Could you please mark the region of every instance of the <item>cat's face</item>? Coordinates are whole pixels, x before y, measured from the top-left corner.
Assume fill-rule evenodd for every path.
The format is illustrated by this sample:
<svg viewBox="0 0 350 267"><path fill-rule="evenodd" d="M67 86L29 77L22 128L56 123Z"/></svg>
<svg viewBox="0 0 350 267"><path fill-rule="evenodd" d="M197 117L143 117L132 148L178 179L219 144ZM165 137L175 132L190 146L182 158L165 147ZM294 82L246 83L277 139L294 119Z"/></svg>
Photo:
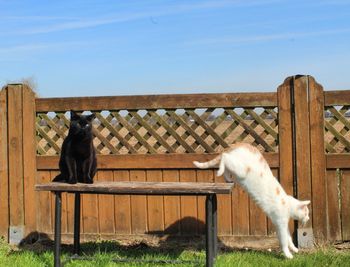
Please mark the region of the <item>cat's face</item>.
<svg viewBox="0 0 350 267"><path fill-rule="evenodd" d="M299 221L304 225L308 222L309 218L309 211L308 206L310 203L309 199L308 201L299 201L296 208L296 216Z"/></svg>
<svg viewBox="0 0 350 267"><path fill-rule="evenodd" d="M75 135L79 135L86 136L91 134L92 130L92 121L95 117L95 115L94 114L88 115L78 115L76 112L72 111L71 110L71 114L70 131Z"/></svg>

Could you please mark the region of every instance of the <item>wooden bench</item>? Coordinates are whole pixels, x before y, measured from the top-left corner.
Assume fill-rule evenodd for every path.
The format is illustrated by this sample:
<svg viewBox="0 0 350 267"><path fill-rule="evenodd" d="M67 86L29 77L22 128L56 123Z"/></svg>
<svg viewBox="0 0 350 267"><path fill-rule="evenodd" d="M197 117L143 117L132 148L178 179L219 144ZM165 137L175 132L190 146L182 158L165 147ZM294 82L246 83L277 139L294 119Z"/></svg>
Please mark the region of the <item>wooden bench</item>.
<svg viewBox="0 0 350 267"><path fill-rule="evenodd" d="M183 182L97 182L93 184L76 184L72 185L64 183L55 183L37 184L34 188L38 191L52 191L55 195L55 210L54 247L54 267L61 266L60 256L61 248L61 211L62 207L61 192L75 193L74 217L74 254L79 256L80 250L80 194L87 194L138 195L168 195L191 196L206 196L205 213L206 211L206 266L212 267L217 253L217 194L230 194L234 184L218 183L205 183Z"/></svg>

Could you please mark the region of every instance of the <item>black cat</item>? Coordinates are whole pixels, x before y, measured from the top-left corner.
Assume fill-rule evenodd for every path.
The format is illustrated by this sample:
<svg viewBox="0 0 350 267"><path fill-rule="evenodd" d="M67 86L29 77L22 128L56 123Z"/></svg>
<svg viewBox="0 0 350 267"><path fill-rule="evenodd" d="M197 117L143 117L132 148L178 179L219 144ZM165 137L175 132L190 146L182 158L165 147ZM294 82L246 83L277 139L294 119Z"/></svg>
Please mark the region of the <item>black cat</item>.
<svg viewBox="0 0 350 267"><path fill-rule="evenodd" d="M90 184L93 183L93 178L96 172L97 165L95 149L93 145L92 125L92 121L95 117L95 114L87 115L79 115L73 111L71 111L71 121L68 135L63 142L59 164L60 174L54 178L53 182L67 182L71 184L80 183L86 183Z"/></svg>

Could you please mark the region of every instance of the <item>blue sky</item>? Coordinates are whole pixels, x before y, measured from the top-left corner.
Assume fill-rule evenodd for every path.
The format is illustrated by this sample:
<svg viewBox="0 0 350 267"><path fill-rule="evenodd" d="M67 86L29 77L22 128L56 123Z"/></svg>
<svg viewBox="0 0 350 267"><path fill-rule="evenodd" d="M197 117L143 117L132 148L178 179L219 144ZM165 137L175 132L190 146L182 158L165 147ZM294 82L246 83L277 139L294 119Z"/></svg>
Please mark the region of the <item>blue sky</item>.
<svg viewBox="0 0 350 267"><path fill-rule="evenodd" d="M350 89L350 1L333 0L303 1L262 0L210 1L133 1L93 1L89 0L73 1L32 1L0 0L0 85L25 79L33 80L36 84L39 95L43 97L185 93L272 91L288 76L296 74L311 74L327 89Z"/></svg>

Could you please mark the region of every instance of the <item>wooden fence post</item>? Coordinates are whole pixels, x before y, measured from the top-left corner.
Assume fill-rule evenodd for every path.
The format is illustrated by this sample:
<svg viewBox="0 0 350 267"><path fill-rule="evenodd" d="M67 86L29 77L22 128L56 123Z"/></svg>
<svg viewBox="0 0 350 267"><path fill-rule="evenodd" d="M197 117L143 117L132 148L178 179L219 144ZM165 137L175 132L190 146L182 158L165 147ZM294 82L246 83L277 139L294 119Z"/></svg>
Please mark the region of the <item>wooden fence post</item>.
<svg viewBox="0 0 350 267"><path fill-rule="evenodd" d="M326 161L324 137L324 94L322 86L317 83L313 77L309 76L308 77L309 107L310 122L311 168L312 190L312 194L313 220L314 233L316 240L324 240L328 237L327 220L327 193L326 170Z"/></svg>
<svg viewBox="0 0 350 267"><path fill-rule="evenodd" d="M292 139L293 161L295 192L294 192L299 200L311 200L310 211L310 221L308 225L312 226L313 234L317 242L327 239L326 178L325 180L326 166L326 162L324 144L324 97L322 87L316 83L314 78L310 76L304 76L298 75L286 79L285 84L289 84L291 96L292 122L291 132L292 134ZM286 158L283 148L286 140L291 137L284 133L284 128L280 127L280 157L281 171L286 168L284 162ZM303 240L298 240L299 244L312 241L312 236ZM279 89L280 95L283 96L283 84ZM282 108L280 111L282 117L284 112ZM312 245L310 242L307 246ZM303 230L299 228L300 232Z"/></svg>
<svg viewBox="0 0 350 267"><path fill-rule="evenodd" d="M293 163L293 153L292 118L291 88L292 82L292 77L287 77L281 86L279 86L277 90L278 96L278 100L279 140L279 161L280 165L279 172L279 179L282 186L285 190L288 195L294 196L295 194L294 190ZM294 237L296 237L294 222L290 221L289 228L293 234Z"/></svg>
<svg viewBox="0 0 350 267"><path fill-rule="evenodd" d="M8 181L9 183L8 176L8 149L7 126L7 87L4 87L0 93L0 219L0 236L3 236L8 241L9 217L9 203L8 188L9 188Z"/></svg>
<svg viewBox="0 0 350 267"><path fill-rule="evenodd" d="M23 166L24 188L24 200L25 208L24 212L25 230L25 236L36 230L36 219L37 213L36 209L37 205L37 193L35 193L34 188L36 181L36 135L35 120L36 116L35 101L35 94L28 86L24 85L22 90L23 96L23 131L24 129L23 138Z"/></svg>
<svg viewBox="0 0 350 267"><path fill-rule="evenodd" d="M35 229L35 213L35 200L34 187L36 176L35 138L35 98L34 94L27 86L20 84L12 84L7 86L8 94L7 104L8 108L8 157L9 201L9 241L14 244L18 243L29 233Z"/></svg>

